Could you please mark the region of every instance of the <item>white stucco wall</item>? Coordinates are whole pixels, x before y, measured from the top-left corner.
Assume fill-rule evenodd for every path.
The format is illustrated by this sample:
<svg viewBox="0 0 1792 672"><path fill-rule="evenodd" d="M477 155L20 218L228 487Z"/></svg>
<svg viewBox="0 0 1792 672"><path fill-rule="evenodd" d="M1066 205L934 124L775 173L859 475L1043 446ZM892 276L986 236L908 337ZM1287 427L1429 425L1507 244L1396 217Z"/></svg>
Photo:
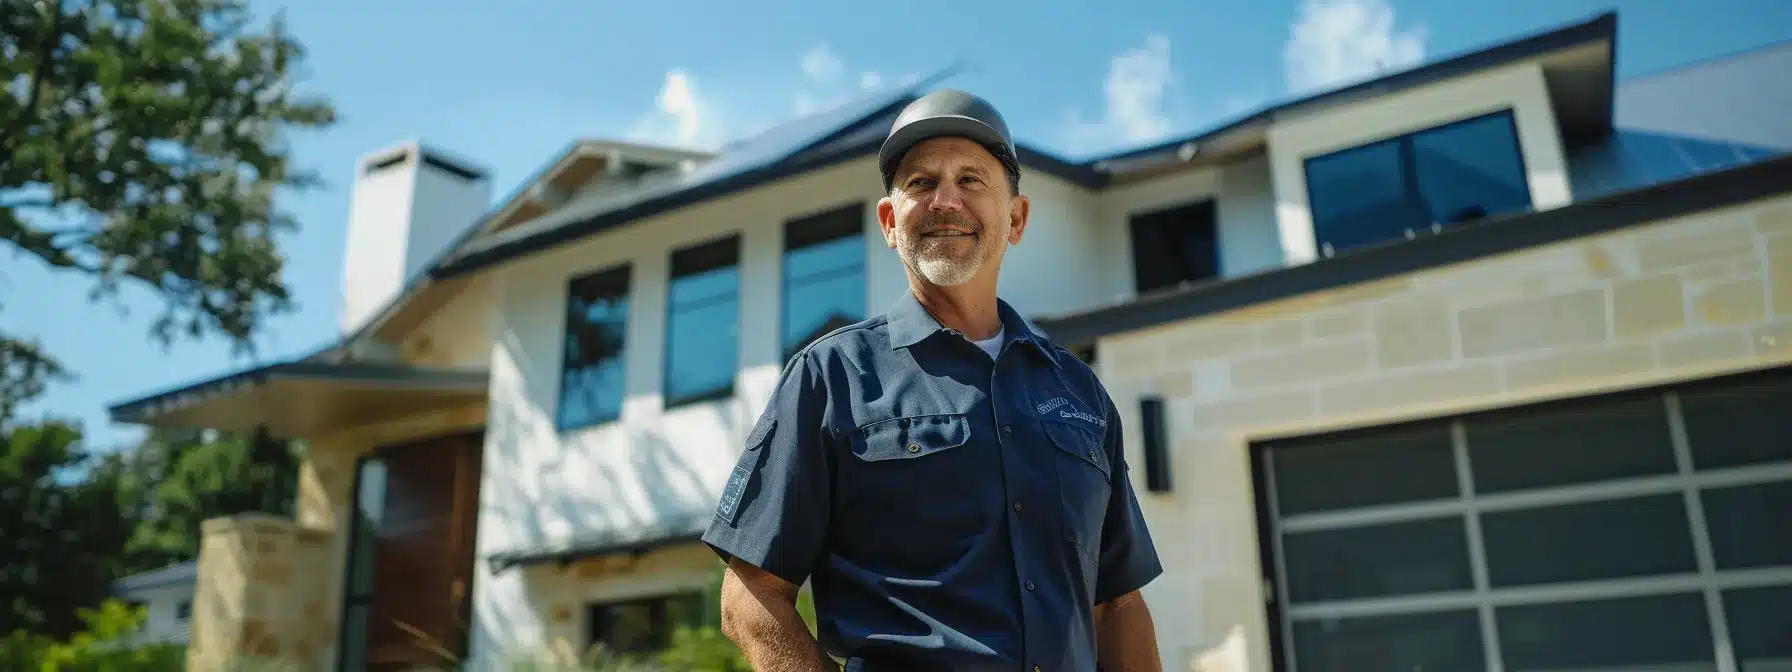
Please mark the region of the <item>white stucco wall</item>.
<svg viewBox="0 0 1792 672"><path fill-rule="evenodd" d="M1304 160L1310 157L1505 109L1513 110L1534 208L1541 210L1568 204L1573 200L1566 162L1541 66L1532 62L1512 65L1473 76L1444 81L1391 95L1381 96L1318 112L1304 117L1279 121L1269 130L1269 155L1274 187L1275 212L1285 259L1291 264L1305 263L1319 258L1305 184Z"/></svg>
<svg viewBox="0 0 1792 672"><path fill-rule="evenodd" d="M1219 167L1195 168L1105 190L1097 195L1100 228L1104 233L1094 248L1103 260L1099 279L1108 300L1132 298L1136 293L1130 236L1131 216L1209 199L1216 201L1219 268L1223 278L1244 275L1283 266L1282 249L1276 224L1268 157L1259 156Z"/></svg>

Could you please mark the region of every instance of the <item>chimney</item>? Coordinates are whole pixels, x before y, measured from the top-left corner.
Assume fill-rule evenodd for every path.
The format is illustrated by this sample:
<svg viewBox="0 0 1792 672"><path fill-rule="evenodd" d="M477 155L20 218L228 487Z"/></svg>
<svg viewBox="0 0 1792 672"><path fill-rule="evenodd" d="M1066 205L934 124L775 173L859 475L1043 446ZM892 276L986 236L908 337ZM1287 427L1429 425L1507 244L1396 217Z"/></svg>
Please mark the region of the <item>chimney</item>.
<svg viewBox="0 0 1792 672"><path fill-rule="evenodd" d="M340 328L345 336L364 325L462 234L484 215L490 204L490 181L484 169L413 141L367 154L359 158L352 194L343 265Z"/></svg>

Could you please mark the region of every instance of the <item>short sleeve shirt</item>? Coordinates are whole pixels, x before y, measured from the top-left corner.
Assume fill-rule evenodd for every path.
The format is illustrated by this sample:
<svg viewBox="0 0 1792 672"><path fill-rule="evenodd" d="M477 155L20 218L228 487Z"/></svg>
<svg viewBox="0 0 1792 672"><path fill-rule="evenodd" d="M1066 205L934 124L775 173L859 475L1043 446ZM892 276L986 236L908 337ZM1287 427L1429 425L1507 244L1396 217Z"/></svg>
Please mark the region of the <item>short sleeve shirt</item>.
<svg viewBox="0 0 1792 672"><path fill-rule="evenodd" d="M724 558L739 558L795 584L811 581L821 644L853 670L914 669L1080 671L1095 670L1094 606L1139 588L1161 573L1160 563L1129 480L1119 413L1089 366L1033 331L1005 301L998 303L1006 340L993 359L956 331L942 328L909 293L886 314L837 331L809 345L786 365L773 399L750 432L703 539Z"/></svg>

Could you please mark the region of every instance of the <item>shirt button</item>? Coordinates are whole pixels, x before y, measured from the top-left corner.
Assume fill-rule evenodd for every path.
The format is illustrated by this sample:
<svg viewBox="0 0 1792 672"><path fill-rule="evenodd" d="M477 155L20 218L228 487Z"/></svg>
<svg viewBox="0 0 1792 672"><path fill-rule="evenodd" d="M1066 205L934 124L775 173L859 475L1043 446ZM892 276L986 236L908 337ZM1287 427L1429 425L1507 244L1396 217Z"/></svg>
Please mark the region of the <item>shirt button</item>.
<svg viewBox="0 0 1792 672"><path fill-rule="evenodd" d="M1004 435L1012 435L1012 425L1003 425L1002 431Z"/></svg>
<svg viewBox="0 0 1792 672"><path fill-rule="evenodd" d="M1035 584L1028 580L1025 584L1025 588L1029 591L1035 590Z"/></svg>
<svg viewBox="0 0 1792 672"><path fill-rule="evenodd" d="M1040 666L1036 665L1032 667L1032 671L1035 672L1041 672L1042 668Z"/></svg>
<svg viewBox="0 0 1792 672"><path fill-rule="evenodd" d="M1023 507L1021 503L1017 501L1013 504L1014 511L1018 513L1022 511Z"/></svg>
<svg viewBox="0 0 1792 672"><path fill-rule="evenodd" d="M1088 454L1089 460L1098 460L1097 455L1098 455L1097 451L1091 450Z"/></svg>
<svg viewBox="0 0 1792 672"><path fill-rule="evenodd" d="M918 443L910 443L907 447L907 451L912 454L920 452L921 448Z"/></svg>

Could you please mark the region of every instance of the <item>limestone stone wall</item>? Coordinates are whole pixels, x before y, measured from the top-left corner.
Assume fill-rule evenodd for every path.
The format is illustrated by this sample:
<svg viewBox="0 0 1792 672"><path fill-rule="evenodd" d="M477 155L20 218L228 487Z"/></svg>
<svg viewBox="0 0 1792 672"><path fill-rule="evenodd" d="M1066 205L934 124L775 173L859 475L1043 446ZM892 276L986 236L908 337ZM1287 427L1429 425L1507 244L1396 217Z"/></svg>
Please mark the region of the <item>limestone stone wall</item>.
<svg viewBox="0 0 1792 672"><path fill-rule="evenodd" d="M1168 669L1269 670L1265 584L1260 568L1248 445L1257 440L1444 415L1792 363L1792 196L1783 196L1588 238L1252 307L1105 339L1098 344L1098 369L1123 413L1134 465L1139 459L1137 397L1155 393L1167 399L1175 492L1161 496L1144 492L1142 468L1134 467L1136 482L1168 573L1145 589L1157 620Z"/></svg>
<svg viewBox="0 0 1792 672"><path fill-rule="evenodd" d="M244 660L273 663L269 669L328 670L332 664L338 628L333 604L339 594L326 589L330 577L312 569L329 563L331 533L299 526L291 520L263 514L248 514L205 521L194 602L187 667L196 672L238 669L233 665Z"/></svg>

